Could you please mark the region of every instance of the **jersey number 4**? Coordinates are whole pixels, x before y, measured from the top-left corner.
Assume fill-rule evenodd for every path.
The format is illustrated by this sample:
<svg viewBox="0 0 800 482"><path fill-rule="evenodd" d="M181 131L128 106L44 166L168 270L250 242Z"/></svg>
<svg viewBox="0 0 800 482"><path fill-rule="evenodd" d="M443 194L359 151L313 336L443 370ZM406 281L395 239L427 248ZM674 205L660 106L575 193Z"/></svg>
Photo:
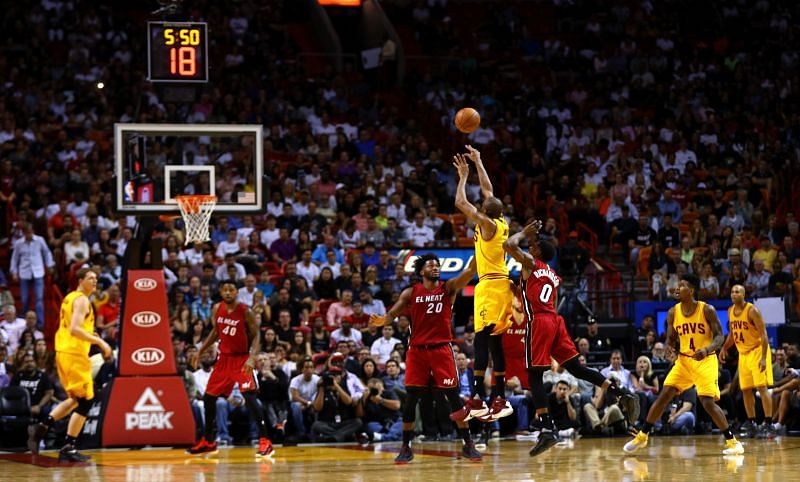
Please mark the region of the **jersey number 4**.
<svg viewBox="0 0 800 482"><path fill-rule="evenodd" d="M221 332L222 334L231 336L235 336L237 329L236 327L233 327L226 325Z"/></svg>
<svg viewBox="0 0 800 482"><path fill-rule="evenodd" d="M441 302L439 303L428 303L428 306L426 312L427 314L440 313L441 313L443 308L443 304Z"/></svg>

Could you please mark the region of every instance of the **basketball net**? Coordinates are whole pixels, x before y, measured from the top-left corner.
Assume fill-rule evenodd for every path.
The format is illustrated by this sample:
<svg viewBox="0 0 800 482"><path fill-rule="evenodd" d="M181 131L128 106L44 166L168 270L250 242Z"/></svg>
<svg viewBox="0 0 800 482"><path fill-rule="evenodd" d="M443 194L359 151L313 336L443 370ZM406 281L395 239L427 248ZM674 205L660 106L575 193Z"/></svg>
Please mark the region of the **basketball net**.
<svg viewBox="0 0 800 482"><path fill-rule="evenodd" d="M175 198L179 206L182 218L184 220L186 233L185 246L198 242L205 242L210 240L209 229L209 222L217 201L217 197L213 195L182 195Z"/></svg>

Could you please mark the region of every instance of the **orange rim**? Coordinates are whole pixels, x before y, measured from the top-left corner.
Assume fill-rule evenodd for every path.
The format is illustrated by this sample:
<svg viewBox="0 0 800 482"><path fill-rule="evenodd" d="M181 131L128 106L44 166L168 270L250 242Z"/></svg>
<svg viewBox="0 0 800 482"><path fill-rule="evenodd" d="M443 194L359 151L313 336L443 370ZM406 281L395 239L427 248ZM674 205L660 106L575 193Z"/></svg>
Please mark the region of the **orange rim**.
<svg viewBox="0 0 800 482"><path fill-rule="evenodd" d="M200 211L200 206L206 203L211 202L215 203L218 198L214 195L182 195L175 197L176 201L182 208L182 209L188 213L196 213Z"/></svg>

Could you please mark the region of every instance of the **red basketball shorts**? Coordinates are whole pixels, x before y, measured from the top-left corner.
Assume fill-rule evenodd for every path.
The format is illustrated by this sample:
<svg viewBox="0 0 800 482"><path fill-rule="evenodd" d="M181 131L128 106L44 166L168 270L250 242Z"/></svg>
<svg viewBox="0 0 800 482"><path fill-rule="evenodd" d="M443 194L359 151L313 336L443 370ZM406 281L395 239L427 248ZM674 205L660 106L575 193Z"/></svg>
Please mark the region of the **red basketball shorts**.
<svg viewBox="0 0 800 482"><path fill-rule="evenodd" d="M556 314L534 314L534 320L529 324L525 340L526 345L527 363L527 368L540 367L551 367L551 356L560 364L578 355L576 348L567 331L562 318Z"/></svg>
<svg viewBox="0 0 800 482"><path fill-rule="evenodd" d="M206 393L213 396L229 396L235 384L238 383L241 392L245 392L257 389L258 387L253 375L253 371L243 372L242 370L245 363L249 359L249 354L220 354L211 374L206 389Z"/></svg>
<svg viewBox="0 0 800 482"><path fill-rule="evenodd" d="M451 345L447 344L428 346L411 346L406 355L406 363L405 386L427 387L432 376L433 378L433 387L448 389L458 387L458 376L454 352Z"/></svg>

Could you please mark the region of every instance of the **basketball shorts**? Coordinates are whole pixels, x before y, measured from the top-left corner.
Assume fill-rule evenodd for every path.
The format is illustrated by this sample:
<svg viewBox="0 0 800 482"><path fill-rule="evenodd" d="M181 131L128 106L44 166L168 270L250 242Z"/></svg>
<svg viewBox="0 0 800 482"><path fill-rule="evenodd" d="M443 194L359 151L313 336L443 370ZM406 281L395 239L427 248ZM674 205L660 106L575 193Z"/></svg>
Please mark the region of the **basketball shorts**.
<svg viewBox="0 0 800 482"><path fill-rule="evenodd" d="M561 364L579 355L561 317L557 315L544 313L534 315L534 320L528 324L528 329L525 337L527 360L527 368L542 367L551 367L551 357Z"/></svg>
<svg viewBox="0 0 800 482"><path fill-rule="evenodd" d="M504 333L511 325L513 293L511 289L509 278L501 279L487 279L479 281L475 288L474 297L474 317L475 333L480 333L487 325L494 325L495 327L491 334L496 335Z"/></svg>
<svg viewBox="0 0 800 482"><path fill-rule="evenodd" d="M771 353L766 356L766 370L762 372L759 368L759 363L761 359L762 347L759 346L745 353L740 352L739 361L739 376L740 388L743 390L769 386L773 384L773 373L771 359Z"/></svg>
<svg viewBox="0 0 800 482"><path fill-rule="evenodd" d="M59 378L63 386L65 391L70 398L83 398L89 400L94 399L94 392L93 381L91 373L91 363L88 355L81 355L64 352L56 352L56 365Z"/></svg>
<svg viewBox="0 0 800 482"><path fill-rule="evenodd" d="M252 371L244 372L242 370L245 363L249 359L249 354L220 354L209 379L206 389L206 393L213 396L223 396L228 397L232 391L234 385L238 383L241 392L256 390L258 386Z"/></svg>
<svg viewBox="0 0 800 482"><path fill-rule="evenodd" d="M455 354L450 343L447 344L409 347L406 356L405 386L428 387L431 377L433 377L433 387L445 389L457 388L459 385Z"/></svg>
<svg viewBox="0 0 800 482"><path fill-rule="evenodd" d="M700 362L689 356L679 354L675 363L665 379L664 385L672 387L681 392L685 391L693 386L696 386L698 396L707 396L719 401L720 395L718 383L718 361L715 353L711 353Z"/></svg>

